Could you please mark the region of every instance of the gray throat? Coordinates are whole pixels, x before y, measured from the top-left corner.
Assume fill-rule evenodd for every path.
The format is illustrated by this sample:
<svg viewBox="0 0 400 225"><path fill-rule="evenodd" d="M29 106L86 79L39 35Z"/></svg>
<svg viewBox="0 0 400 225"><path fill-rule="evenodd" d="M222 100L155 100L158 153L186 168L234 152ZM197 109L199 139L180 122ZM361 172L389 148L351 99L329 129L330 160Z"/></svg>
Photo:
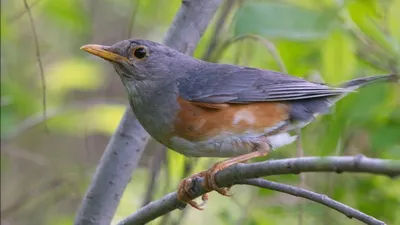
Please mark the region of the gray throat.
<svg viewBox="0 0 400 225"><path fill-rule="evenodd" d="M146 131L155 139L163 143L168 142L166 135L170 134L173 130L173 122L179 109L179 106L176 100L178 96L177 86L176 83L171 83L167 84L163 83L155 83L151 82L151 85L145 81L135 82L135 88L129 92L129 100L132 108L139 121ZM150 90L156 90L151 92Z"/></svg>

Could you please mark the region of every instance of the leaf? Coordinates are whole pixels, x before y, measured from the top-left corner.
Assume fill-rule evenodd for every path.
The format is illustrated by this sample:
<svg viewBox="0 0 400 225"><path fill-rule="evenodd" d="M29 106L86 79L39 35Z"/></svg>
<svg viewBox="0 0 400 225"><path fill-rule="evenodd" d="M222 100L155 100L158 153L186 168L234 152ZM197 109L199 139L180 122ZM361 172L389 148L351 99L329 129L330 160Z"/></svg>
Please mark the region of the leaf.
<svg viewBox="0 0 400 225"><path fill-rule="evenodd" d="M383 48L393 55L398 54L394 51L393 46L389 41L384 32L378 27L379 19L383 16L380 16L382 10L380 5L378 1L372 0L358 0L354 1L350 1L347 8L351 18L361 31L374 40Z"/></svg>
<svg viewBox="0 0 400 225"><path fill-rule="evenodd" d="M373 149L377 151L381 151L392 147L399 143L400 143L400 125L394 125L389 124L376 130L372 133L371 141L372 143Z"/></svg>
<svg viewBox="0 0 400 225"><path fill-rule="evenodd" d="M327 83L339 83L344 81L350 78L355 70L356 62L356 58L354 54L355 50L353 39L347 36L344 32L340 30L336 30L329 36L324 45L322 51L322 66L323 76Z"/></svg>
<svg viewBox="0 0 400 225"><path fill-rule="evenodd" d="M327 12L320 12L291 5L272 3L251 2L246 4L240 8L235 16L234 33L235 36L239 36L247 34L255 34L267 37L268 38L280 38L298 40L311 40L325 37L332 26L335 19L334 14Z"/></svg>

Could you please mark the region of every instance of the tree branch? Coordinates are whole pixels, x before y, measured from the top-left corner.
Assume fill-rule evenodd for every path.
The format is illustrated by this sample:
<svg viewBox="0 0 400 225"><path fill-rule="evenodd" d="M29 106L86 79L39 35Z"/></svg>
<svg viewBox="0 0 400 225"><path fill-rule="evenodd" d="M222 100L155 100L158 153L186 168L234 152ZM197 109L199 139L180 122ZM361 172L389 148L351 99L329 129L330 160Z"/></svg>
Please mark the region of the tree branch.
<svg viewBox="0 0 400 225"><path fill-rule="evenodd" d="M131 108L127 107L119 126L110 141L100 162L96 171L92 182L83 199L75 220L75 225L109 225L114 215L122 194L131 178L131 175L138 163L149 136L141 126L132 112ZM221 3L221 0L184 0L181 7L164 38L164 44L179 51L192 54L198 42L217 9Z"/></svg>
<svg viewBox="0 0 400 225"><path fill-rule="evenodd" d="M304 172L348 172L369 173L379 175L385 175L393 178L400 175L400 160L388 160L368 158L361 155L352 157L348 156L339 157L312 157L292 158L276 160L272 160L250 164L238 164L221 171L216 174L216 181L219 186L224 187L230 186L243 181L245 179L255 178L263 176L290 174L298 174ZM123 225L144 224L175 209L184 207L184 204L177 200L177 193L173 192L156 201L150 203L122 221L117 225ZM198 197L207 192L203 188L203 178L193 179L192 187L189 189L193 191L193 196Z"/></svg>
<svg viewBox="0 0 400 225"><path fill-rule="evenodd" d="M253 179L241 180L235 183L238 184L245 184L259 187L281 192L310 200L324 205L341 213L345 215L349 218L354 218L367 224L380 225L386 224L385 223L373 217L359 211L339 202L332 199L325 195L306 190L307 189L300 188L293 186L257 178L258 179Z"/></svg>
<svg viewBox="0 0 400 225"><path fill-rule="evenodd" d="M37 34L35 25L31 11L29 6L27 2L27 0L23 0L24 6L28 15L33 35L33 37L35 48L36 55L39 69L40 73L40 77L42 86L42 96L43 116L45 122L47 116L46 115L46 89L47 89L46 85L46 81L44 71L43 63L42 63L40 50L39 43L39 39ZM48 131L46 123L45 125L46 131Z"/></svg>

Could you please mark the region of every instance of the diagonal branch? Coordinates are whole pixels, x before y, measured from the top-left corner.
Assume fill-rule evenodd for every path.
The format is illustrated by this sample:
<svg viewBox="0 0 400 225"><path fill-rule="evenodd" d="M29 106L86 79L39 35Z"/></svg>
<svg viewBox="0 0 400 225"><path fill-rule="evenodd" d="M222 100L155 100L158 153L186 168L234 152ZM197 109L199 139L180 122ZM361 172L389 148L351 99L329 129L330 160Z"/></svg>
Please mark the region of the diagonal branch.
<svg viewBox="0 0 400 225"><path fill-rule="evenodd" d="M136 167L138 163L149 136L137 120L130 107L127 107L119 126L110 141L104 153L96 171L93 180L84 197L75 219L75 225L106 225L110 224L120 200L122 194L131 178L132 173ZM192 54L198 42L220 4L223 0L183 0L180 8L164 38L164 44L179 51Z"/></svg>
<svg viewBox="0 0 400 225"><path fill-rule="evenodd" d="M393 178L400 175L400 160L389 160L368 158L361 155L352 157L348 156L339 157L312 157L292 158L277 160L273 160L250 164L238 164L217 173L215 178L218 185L224 187L233 185L243 180L265 176L288 174L298 174L304 172L338 172L336 173L348 172L367 173L379 175L385 175ZM173 192L156 201L152 202L121 221L118 225L124 225L143 224L178 208L182 208L184 204L177 200L177 193ZM207 192L203 188L203 178L193 179L192 187L189 189L193 191L193 196L198 197Z"/></svg>
<svg viewBox="0 0 400 225"><path fill-rule="evenodd" d="M325 195L317 193L301 188L285 184L275 182L266 180L259 178L255 179L240 180L235 184L244 184L272 190L288 194L306 199L319 203L337 211L345 215L349 218L354 218L367 224L381 225L385 224L385 223L373 217L359 211L348 206L344 204L334 200Z"/></svg>

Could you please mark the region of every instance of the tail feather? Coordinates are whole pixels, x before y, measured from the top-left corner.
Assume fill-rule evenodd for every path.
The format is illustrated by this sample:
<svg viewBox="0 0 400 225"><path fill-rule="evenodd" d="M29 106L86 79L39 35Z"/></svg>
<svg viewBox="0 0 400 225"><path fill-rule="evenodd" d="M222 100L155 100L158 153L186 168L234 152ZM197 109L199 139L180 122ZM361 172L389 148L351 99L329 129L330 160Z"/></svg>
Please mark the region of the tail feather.
<svg viewBox="0 0 400 225"><path fill-rule="evenodd" d="M344 88L349 90L349 92L355 91L360 88L367 85L377 82L399 82L400 80L398 75L394 74L391 74L387 75L382 75L366 77L355 79L345 82L340 85L341 88ZM330 98L328 103L329 107L333 105L344 97L350 93L345 93L340 95Z"/></svg>
<svg viewBox="0 0 400 225"><path fill-rule="evenodd" d="M395 74L391 74L389 75L373 76L360 78L351 80L341 84L340 86L343 88L353 89L354 90L359 88L370 84L373 83L382 81L397 82L399 81L399 76Z"/></svg>
<svg viewBox="0 0 400 225"><path fill-rule="evenodd" d="M317 116L321 114L326 114L330 112L330 108L337 102L344 97L349 94L356 91L359 88L373 83L382 81L391 82L399 82L399 76L394 74L388 75L374 76L355 79L343 83L339 86L343 89L343 93L338 95L318 98L299 100L292 102L291 107L290 118L300 123L289 128L289 130L300 127L303 127L313 120Z"/></svg>

